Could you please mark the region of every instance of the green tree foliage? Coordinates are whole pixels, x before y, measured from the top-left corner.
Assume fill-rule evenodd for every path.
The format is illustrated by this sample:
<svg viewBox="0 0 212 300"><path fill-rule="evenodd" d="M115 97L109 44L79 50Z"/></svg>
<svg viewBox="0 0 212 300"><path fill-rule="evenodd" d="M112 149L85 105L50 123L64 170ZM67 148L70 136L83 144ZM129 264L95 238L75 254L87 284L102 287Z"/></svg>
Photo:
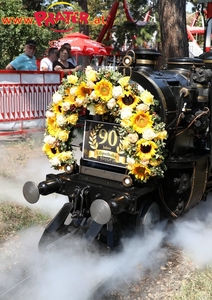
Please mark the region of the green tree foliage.
<svg viewBox="0 0 212 300"><path fill-rule="evenodd" d="M27 39L32 39L36 40L38 45L37 50L36 57L38 58L42 57L49 46L49 41L57 39L63 35L54 32L47 27L42 26L40 27L35 24L27 25L22 23L20 24L13 24L13 22L7 25L2 21L9 17L17 18L24 17L34 18L34 11L29 11L24 8L21 0L11 0L9 1L5 0L0 2L0 58L1 56L0 65L0 69L5 69L6 65L13 59L21 53L23 52L24 46Z"/></svg>
<svg viewBox="0 0 212 300"><path fill-rule="evenodd" d="M26 10L40 11L42 6L41 1L39 0L22 0L23 6Z"/></svg>
<svg viewBox="0 0 212 300"><path fill-rule="evenodd" d="M123 0L68 0L64 1L70 3L70 8L67 8L67 5L56 5L49 8L50 5L57 2L56 0L46 0L39 6L42 1L22 0L0 0L0 54L1 58L0 63L0 68L4 69L7 64L16 56L20 54L23 50L26 39L35 39L38 44L38 49L36 56L39 58L44 54L49 45L49 41L59 39L68 33L59 33L54 30L66 29L67 30L71 28L70 32L77 31L82 32L88 35L93 39L97 39L101 31L104 26L103 22L107 20L114 3L118 4L118 8L112 28L102 37L101 41L107 45L112 45L120 49L124 44L126 49L136 46L140 46L147 47L156 46L153 42L153 37L157 31L158 34L162 28L161 38L163 36L166 24L157 14L158 8L155 4L165 0L156 1L158 0L127 0L130 16L133 20L133 22L127 19L124 7ZM94 24L87 25L78 23L72 23L66 24L62 21L58 21L55 25L47 25L39 26L35 23L29 25L23 24L16 25L11 22L11 24L4 25L1 18L11 17L18 18L22 16L26 16L34 18L34 12L39 9L55 13L70 9L77 11L84 11L89 13L89 21L95 20ZM145 26L141 23L150 9L151 11L150 18ZM171 8L174 3L178 9L178 0L169 0L170 6L169 14L173 11ZM179 19L179 15L183 15L180 9L180 13L176 14L176 21L174 26L180 27ZM163 47L168 47L165 36L163 39ZM160 29L157 19L164 25Z"/></svg>
<svg viewBox="0 0 212 300"><path fill-rule="evenodd" d="M142 26L141 23L144 19L148 11L151 7L148 5L149 1L147 0L128 0L127 3L129 10L130 16L135 22L130 22L127 18L126 14L124 10L123 1L116 1L120 3L119 4L113 27L107 36L106 34L102 42L106 44L110 44L112 39L114 47L121 48L125 44L131 48L132 44L137 45L144 45L149 42L152 38L157 26L155 22L153 22L154 8L153 8L151 13L150 22L146 26ZM110 11L112 14L111 8L115 1L110 0L90 0L88 3L88 11L92 20L96 17L94 16L104 17L104 20L106 20ZM90 36L96 39L98 36L103 26L100 24L99 26L95 25L91 25L89 28Z"/></svg>

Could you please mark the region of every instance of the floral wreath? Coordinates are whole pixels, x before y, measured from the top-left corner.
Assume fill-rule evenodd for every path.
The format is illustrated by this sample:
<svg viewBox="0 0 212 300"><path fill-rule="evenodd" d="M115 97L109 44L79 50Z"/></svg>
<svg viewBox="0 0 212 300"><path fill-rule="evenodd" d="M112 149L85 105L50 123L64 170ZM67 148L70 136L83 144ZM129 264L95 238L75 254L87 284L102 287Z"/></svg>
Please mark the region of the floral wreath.
<svg viewBox="0 0 212 300"><path fill-rule="evenodd" d="M136 181L141 182L146 182L149 178L157 176L162 178L166 169L164 162L165 140L167 137L167 132L165 129L165 123L161 121L159 115L155 112L155 108L159 103L148 90L140 91L136 83L130 83L130 76L124 76L117 71L104 69L97 71L88 65L83 74L79 76L73 74L64 79L58 89L53 95L53 99L48 108L46 114L46 130L44 140L43 150L46 154L52 167L57 170L64 170L65 166L74 164L76 160L73 153L71 143L73 139L73 131L76 127L83 109L87 108L91 114L108 115L114 118L114 122L120 124L119 132L126 157L126 168Z"/></svg>

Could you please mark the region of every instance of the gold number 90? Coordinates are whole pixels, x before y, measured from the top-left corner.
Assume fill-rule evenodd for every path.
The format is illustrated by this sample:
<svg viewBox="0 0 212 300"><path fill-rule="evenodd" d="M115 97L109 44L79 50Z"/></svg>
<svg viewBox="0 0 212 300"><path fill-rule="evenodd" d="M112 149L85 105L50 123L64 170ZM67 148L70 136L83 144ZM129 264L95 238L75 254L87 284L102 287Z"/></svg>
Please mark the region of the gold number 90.
<svg viewBox="0 0 212 300"><path fill-rule="evenodd" d="M99 144L106 144L104 143L108 142L108 144L112 147L116 145L118 141L118 137L116 131L114 130L112 130L108 132L104 129L102 129L100 130L98 135L101 140L100 142L99 140Z"/></svg>

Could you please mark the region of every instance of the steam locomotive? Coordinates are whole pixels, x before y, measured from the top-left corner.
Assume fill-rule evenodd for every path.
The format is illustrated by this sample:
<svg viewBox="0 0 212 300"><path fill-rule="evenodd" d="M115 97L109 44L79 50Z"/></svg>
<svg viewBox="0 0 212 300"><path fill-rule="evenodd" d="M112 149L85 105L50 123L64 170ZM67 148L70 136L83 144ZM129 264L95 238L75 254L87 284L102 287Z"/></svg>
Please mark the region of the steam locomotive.
<svg viewBox="0 0 212 300"><path fill-rule="evenodd" d="M119 68L119 72L130 77L131 83L135 83L142 89L147 89L159 102L157 112L166 126L168 137L166 144L166 156L165 160L166 170L163 178L152 178L146 182L138 184L126 171L125 167L112 163L108 164L98 160L90 159L84 155L88 143L86 139L89 134L89 129L92 124L102 124L106 133L113 125L109 121L101 122L95 118L85 121L84 136L81 150L82 154L79 165L74 164L66 167L65 172L57 174L47 174L46 180L36 185L33 181L26 182L23 188L23 194L27 201L31 203L37 202L40 195L48 195L52 193L57 193L67 196L68 200L46 228L39 242L39 247L41 251L48 249L54 242L66 235L80 235L91 245L94 241L105 245L111 249L119 245L123 236L135 234L144 234L146 230L153 228L162 218L176 218L188 211L201 201L205 201L212 187L212 176L211 172L212 160L211 146L212 136L211 104L212 96L210 59L203 55L197 58L174 58L169 60L166 69L158 70L157 65L160 54L156 50L136 49L126 53L122 60L122 64Z"/></svg>

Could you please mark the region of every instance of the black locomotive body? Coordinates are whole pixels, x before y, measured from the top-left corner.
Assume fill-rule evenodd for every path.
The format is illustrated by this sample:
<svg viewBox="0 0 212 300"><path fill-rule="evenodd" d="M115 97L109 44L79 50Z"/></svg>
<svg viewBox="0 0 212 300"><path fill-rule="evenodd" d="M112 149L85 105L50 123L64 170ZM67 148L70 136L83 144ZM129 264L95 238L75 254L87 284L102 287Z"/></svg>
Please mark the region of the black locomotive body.
<svg viewBox="0 0 212 300"><path fill-rule="evenodd" d="M171 59L166 70L156 70L158 55L156 51L141 50L138 49L127 54L123 59L123 64L119 71L126 75L130 76L131 82L137 83L140 88L150 91L159 102L158 113L165 124L168 135L166 143L166 155L165 164L167 168L162 179L151 178L148 182L137 184L126 172L125 167L91 159L86 156L86 137L94 124L103 124L106 131L110 123L91 119L85 121L84 135L82 149L82 157L79 165L67 166L66 172L57 175L47 174L46 180L36 185L32 182L28 182L24 185L23 192L26 199L32 203L36 202L40 195L47 195L54 192L67 196L69 200L61 209L45 230L39 244L40 249L44 249L61 236L68 234L80 233L90 243L97 239L111 248L117 245L125 234L142 233L146 228L150 228L163 217L170 218L176 218L192 208L201 201L206 200L207 195L211 188L211 129L212 125L211 114L211 98L212 92L211 85L212 71L205 68L203 59L195 58L183 58Z"/></svg>

